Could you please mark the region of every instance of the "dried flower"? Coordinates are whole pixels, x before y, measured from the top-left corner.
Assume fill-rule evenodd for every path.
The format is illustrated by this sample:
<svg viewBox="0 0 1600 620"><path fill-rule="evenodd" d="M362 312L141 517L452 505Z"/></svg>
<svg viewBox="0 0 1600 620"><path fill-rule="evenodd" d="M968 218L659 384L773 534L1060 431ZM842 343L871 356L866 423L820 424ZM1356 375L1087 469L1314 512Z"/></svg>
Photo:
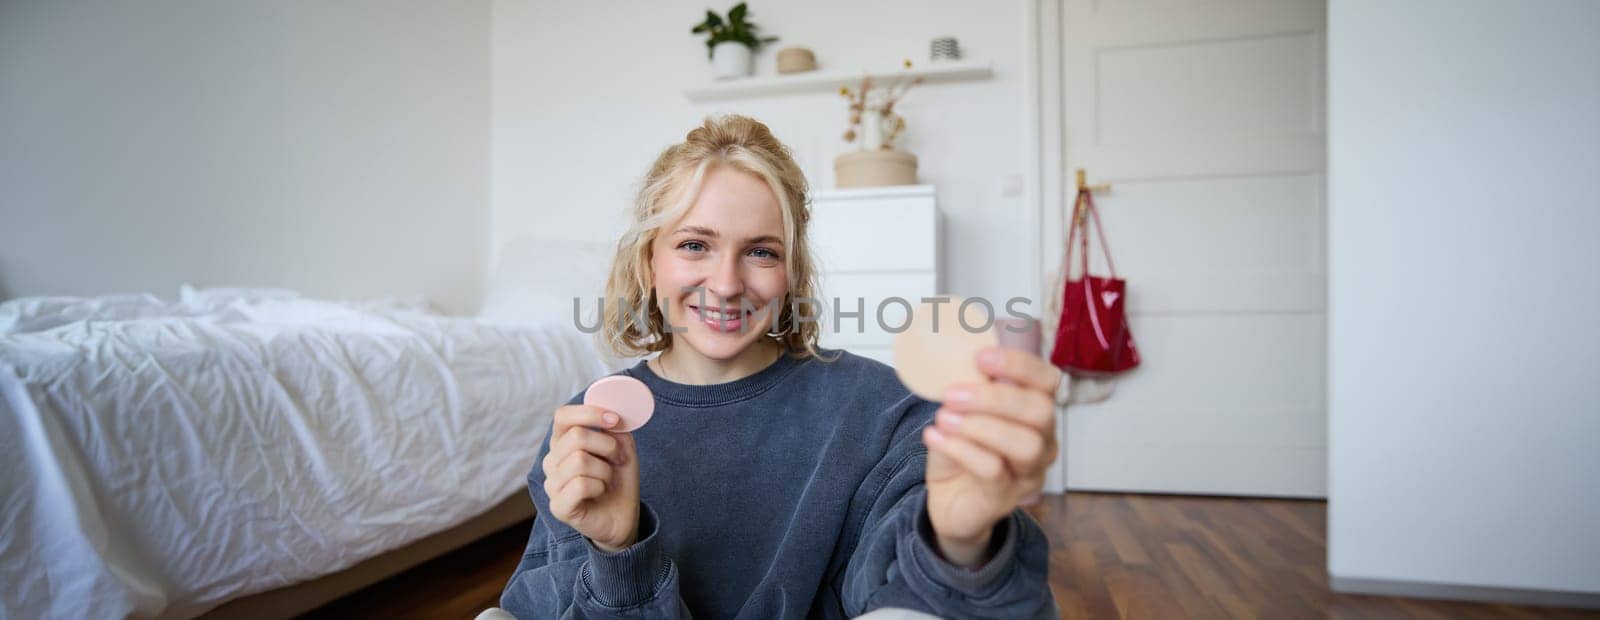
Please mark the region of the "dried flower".
<svg viewBox="0 0 1600 620"><path fill-rule="evenodd" d="M876 97L872 97L873 82L870 75L864 75L858 90L853 90L846 86L840 88L840 94L850 100L849 111L849 126L843 137L846 142L854 142L858 135L857 130L862 122L862 112L870 110L881 113L879 120L883 123L882 128L887 130L881 149L892 150L894 140L906 129L906 120L894 111L895 106L913 86L920 84L924 78L920 76L907 81L907 75L901 74ZM910 69L912 65L910 59L904 59L902 64L905 69Z"/></svg>

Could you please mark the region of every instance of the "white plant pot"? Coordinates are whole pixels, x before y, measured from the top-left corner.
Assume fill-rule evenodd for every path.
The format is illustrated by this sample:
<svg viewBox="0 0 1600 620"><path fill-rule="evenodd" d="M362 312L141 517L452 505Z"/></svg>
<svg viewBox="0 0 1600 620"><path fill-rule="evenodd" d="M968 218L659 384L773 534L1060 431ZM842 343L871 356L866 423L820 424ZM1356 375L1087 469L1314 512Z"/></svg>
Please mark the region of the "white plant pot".
<svg viewBox="0 0 1600 620"><path fill-rule="evenodd" d="M726 41L713 46L711 67L713 79L718 80L732 79L749 76L753 73L753 58L751 49L742 43L731 41Z"/></svg>

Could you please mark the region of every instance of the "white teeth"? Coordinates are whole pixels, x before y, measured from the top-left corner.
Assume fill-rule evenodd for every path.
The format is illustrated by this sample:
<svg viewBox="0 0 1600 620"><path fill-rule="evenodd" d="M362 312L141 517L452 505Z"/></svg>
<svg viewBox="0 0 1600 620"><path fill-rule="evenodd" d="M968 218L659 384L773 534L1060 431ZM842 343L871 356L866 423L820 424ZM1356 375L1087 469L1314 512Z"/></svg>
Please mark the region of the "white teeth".
<svg viewBox="0 0 1600 620"><path fill-rule="evenodd" d="M742 314L739 312L730 312L705 309L700 309L699 311L703 317L721 320L731 320L739 318Z"/></svg>

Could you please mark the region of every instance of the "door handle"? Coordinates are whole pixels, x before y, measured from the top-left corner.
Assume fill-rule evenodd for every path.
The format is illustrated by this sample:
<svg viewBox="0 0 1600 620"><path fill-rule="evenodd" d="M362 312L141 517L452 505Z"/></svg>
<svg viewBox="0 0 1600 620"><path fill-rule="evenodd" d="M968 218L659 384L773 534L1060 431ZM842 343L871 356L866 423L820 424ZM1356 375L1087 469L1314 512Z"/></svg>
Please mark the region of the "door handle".
<svg viewBox="0 0 1600 620"><path fill-rule="evenodd" d="M1077 196L1074 206L1074 211L1077 222L1081 222L1087 217L1087 210L1077 208L1083 199L1085 194L1110 191L1112 185L1106 184L1089 185L1086 181L1086 170L1083 168L1077 168L1076 173Z"/></svg>
<svg viewBox="0 0 1600 620"><path fill-rule="evenodd" d="M1076 170L1076 184L1078 191L1103 192L1111 190L1111 184L1106 184L1088 185L1086 181L1086 171L1083 167Z"/></svg>

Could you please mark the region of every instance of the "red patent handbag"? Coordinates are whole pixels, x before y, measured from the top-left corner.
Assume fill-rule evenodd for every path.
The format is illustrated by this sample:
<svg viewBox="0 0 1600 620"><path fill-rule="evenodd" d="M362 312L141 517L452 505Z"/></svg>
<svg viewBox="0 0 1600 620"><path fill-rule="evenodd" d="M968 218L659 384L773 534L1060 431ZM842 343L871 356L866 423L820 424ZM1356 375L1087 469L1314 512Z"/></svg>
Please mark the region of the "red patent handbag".
<svg viewBox="0 0 1600 620"><path fill-rule="evenodd" d="M1069 374L1093 377L1108 377L1136 367L1141 361L1125 314L1126 281L1117 277L1105 234L1090 191L1080 188L1075 203L1067 241L1063 271L1064 284L1060 317L1050 361ZM1088 222L1091 218L1094 223L1106 261L1110 277L1098 277L1088 274L1089 235ZM1081 267L1077 279L1070 279L1075 254Z"/></svg>

